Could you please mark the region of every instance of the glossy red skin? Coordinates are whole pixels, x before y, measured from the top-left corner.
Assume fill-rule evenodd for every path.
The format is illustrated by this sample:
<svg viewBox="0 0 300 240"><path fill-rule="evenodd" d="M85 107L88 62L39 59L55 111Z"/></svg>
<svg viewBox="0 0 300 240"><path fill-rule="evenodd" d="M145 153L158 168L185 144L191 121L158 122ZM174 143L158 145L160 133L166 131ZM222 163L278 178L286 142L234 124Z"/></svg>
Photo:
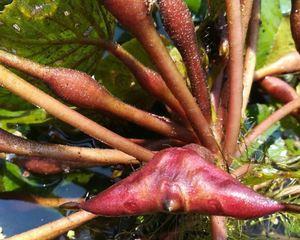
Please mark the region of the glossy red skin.
<svg viewBox="0 0 300 240"><path fill-rule="evenodd" d="M188 147L181 148L171 148L158 152L150 162L140 170L101 193L95 197L81 204L81 208L96 214L106 216L120 216L149 214L157 212L187 212L200 213L210 215L217 215L228 216L240 219L256 218L279 211L284 209L284 206L275 201L262 196L240 183L230 175L219 169L203 158L203 154L198 154L201 150L196 151Z"/></svg>
<svg viewBox="0 0 300 240"><path fill-rule="evenodd" d="M159 4L164 26L168 34L180 52L183 58L192 87L193 92L194 96L198 102L201 109L205 117L210 121L211 110L208 91L208 87L206 83L206 74L202 67L201 59L198 46L197 45L197 40L195 32L195 28L192 19L191 14L183 0L159 0L158 2Z"/></svg>

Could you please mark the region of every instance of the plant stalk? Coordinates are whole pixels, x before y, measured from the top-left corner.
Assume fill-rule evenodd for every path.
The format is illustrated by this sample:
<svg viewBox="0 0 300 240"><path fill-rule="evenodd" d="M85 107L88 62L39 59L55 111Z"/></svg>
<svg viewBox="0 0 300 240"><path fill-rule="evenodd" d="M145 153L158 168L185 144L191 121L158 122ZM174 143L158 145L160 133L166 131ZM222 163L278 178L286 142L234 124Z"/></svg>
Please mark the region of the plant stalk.
<svg viewBox="0 0 300 240"><path fill-rule="evenodd" d="M85 133L111 146L139 159L139 160L148 161L153 157L153 152L150 151L140 146L135 144L103 127L91 120L85 117L79 113L71 109L67 106L38 89L13 73L4 67L0 65L0 85L29 102L46 110L50 114L63 121L79 129Z"/></svg>
<svg viewBox="0 0 300 240"><path fill-rule="evenodd" d="M50 240L55 238L68 231L78 227L87 222L97 217L97 216L91 213L81 210L68 216L46 224L36 228L20 234L18 234L9 238L6 239L8 240Z"/></svg>
<svg viewBox="0 0 300 240"><path fill-rule="evenodd" d="M100 110L111 113L119 117L137 124L166 136L180 139L187 142L195 142L196 138L192 132L172 122L168 119L162 118L136 108L125 103L114 97L93 79L88 75L84 73L70 69L47 67L29 60L17 56L4 51L0 50L0 62L39 78L48 84L54 91L57 95L76 106ZM81 91L82 87L86 91Z"/></svg>
<svg viewBox="0 0 300 240"><path fill-rule="evenodd" d="M243 85L244 86L243 93L243 98L242 115L244 119L245 117L245 113L248 102L253 81L256 63L256 52L258 36L260 24L260 0L254 0L251 20L250 25L248 42L246 52L244 64ZM250 2L252 1L246 1L246 3Z"/></svg>
<svg viewBox="0 0 300 240"><path fill-rule="evenodd" d="M280 58L274 62L259 69L255 72L255 77L254 75L255 80L258 80L263 78L267 76L278 75L287 73L291 73L295 72L300 71L300 55L299 53L295 51L287 54Z"/></svg>
<svg viewBox="0 0 300 240"><path fill-rule="evenodd" d="M191 83L192 92L203 114L208 122L211 122L211 106L209 93L208 88L206 73L202 66L202 60L200 54L195 31L195 26L194 26L191 14L186 4L183 0L159 0L158 3L163 22L163 26L176 47L180 52L187 70L188 76Z"/></svg>
<svg viewBox="0 0 300 240"><path fill-rule="evenodd" d="M244 43L247 36L248 26L249 28L249 22L253 13L252 14L253 8L253 2L256 0L241 0L241 9L242 21L243 39L243 43ZM251 36L250 32L249 35L250 36Z"/></svg>
<svg viewBox="0 0 300 240"><path fill-rule="evenodd" d="M32 203L37 204L44 207L53 208L58 208L64 204L71 202L74 203L80 203L84 201L84 199L80 198L58 198L54 197L48 198L30 194L26 193L7 192L3 192L1 193L0 194L0 199L13 200L18 200Z"/></svg>
<svg viewBox="0 0 300 240"><path fill-rule="evenodd" d="M242 104L242 97L243 85L242 81L243 75L243 39L241 17L241 13L240 0L226 0L227 21L228 25L229 54L228 70L229 86L230 91L229 102L228 116L226 122L226 130L225 135L224 150L227 155L232 155L235 151L237 144L240 131L241 112Z"/></svg>
<svg viewBox="0 0 300 240"><path fill-rule="evenodd" d="M209 125L204 116L186 85L184 80L170 56L154 26L153 19L151 19L146 3L142 0L134 0L130 6L130 8L126 0L104 0L104 5L119 21L121 24L132 32L142 44L156 66L162 77L173 94L181 104L184 109L189 120L196 134L203 145L215 153L219 152L219 147L213 135Z"/></svg>
<svg viewBox="0 0 300 240"><path fill-rule="evenodd" d="M228 237L227 232L226 221L226 217L216 216L212 216L210 217L211 221L211 228L212 240L226 240Z"/></svg>
<svg viewBox="0 0 300 240"><path fill-rule="evenodd" d="M24 139L20 137L15 136L12 134L0 129L0 151L8 153L14 153L18 155L33 156L52 158L63 161L65 160L84 164L85 163L92 163L101 165L124 164L134 164L139 162L133 157L128 155L120 151L112 149L96 149L79 147L56 144L52 144L40 143L33 141Z"/></svg>
<svg viewBox="0 0 300 240"><path fill-rule="evenodd" d="M292 112L297 109L300 108L300 97L283 106L273 113L266 119L258 125L246 136L245 141L238 146L238 149L235 154L235 157L239 157L254 140L262 134L268 129L275 123L291 113Z"/></svg>

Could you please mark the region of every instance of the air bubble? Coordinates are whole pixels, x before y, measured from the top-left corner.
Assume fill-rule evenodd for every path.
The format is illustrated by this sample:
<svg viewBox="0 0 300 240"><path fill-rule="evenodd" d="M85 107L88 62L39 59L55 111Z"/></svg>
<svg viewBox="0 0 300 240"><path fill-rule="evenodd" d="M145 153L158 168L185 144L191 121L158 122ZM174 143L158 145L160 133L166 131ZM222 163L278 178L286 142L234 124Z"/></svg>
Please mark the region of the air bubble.
<svg viewBox="0 0 300 240"><path fill-rule="evenodd" d="M64 15L67 16L71 15L70 14L70 12L68 11L64 11Z"/></svg>
<svg viewBox="0 0 300 240"><path fill-rule="evenodd" d="M12 26L16 31L20 32L21 30L20 26L17 24L13 24L13 26Z"/></svg>
<svg viewBox="0 0 300 240"><path fill-rule="evenodd" d="M84 37L90 36L88 35L93 31L93 27L91 26L89 26L85 32L83 34Z"/></svg>

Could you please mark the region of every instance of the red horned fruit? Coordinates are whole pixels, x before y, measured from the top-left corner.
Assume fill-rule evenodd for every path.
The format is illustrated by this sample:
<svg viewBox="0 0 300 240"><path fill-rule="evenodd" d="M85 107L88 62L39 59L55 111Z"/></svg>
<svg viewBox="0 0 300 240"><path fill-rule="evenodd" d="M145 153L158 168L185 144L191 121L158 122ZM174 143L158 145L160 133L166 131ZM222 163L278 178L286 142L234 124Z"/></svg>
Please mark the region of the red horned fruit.
<svg viewBox="0 0 300 240"><path fill-rule="evenodd" d="M217 167L203 158L208 155L206 149L192 145L181 148L171 148L158 152L150 162L144 167L127 178L119 182L95 197L81 204L81 208L96 214L106 216L117 216L147 214L155 212L191 212L212 215L217 215L228 216L240 219L244 219L255 218L283 210L285 207L281 204L275 201L262 196L242 184L227 173L217 168Z"/></svg>

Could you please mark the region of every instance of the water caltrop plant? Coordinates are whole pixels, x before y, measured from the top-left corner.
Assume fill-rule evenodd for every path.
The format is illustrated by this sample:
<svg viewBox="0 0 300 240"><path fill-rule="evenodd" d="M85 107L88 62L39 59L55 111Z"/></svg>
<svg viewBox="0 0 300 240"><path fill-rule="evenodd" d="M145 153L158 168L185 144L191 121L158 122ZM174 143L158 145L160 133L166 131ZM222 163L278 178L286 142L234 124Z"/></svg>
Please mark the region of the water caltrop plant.
<svg viewBox="0 0 300 240"><path fill-rule="evenodd" d="M98 217L114 218L128 217L134 221L133 227L112 235L114 239L196 239L194 235L184 230L199 234L198 239L239 239L251 236L247 229L251 221L279 222L288 235L297 235L298 224L291 230L281 216L299 221L299 153L300 85L297 77L300 67L299 45L300 1L240 0L210 1L202 0L103 0L97 1L16 0L0 2L0 115L0 151L4 166L0 199L19 199L72 212L68 216L13 236L7 239L54 239ZM84 198L60 198L21 193L6 185L10 171L8 166L41 179L47 179L57 175L67 176L75 172L82 181L82 172L116 165L119 180L111 186L91 189L92 194ZM75 133L79 131L98 143L91 148L64 141L53 143L28 134L45 127L49 123ZM184 219L192 216L198 216L191 220L175 224L173 219ZM37 111L44 112L39 117L23 118L24 114L31 116ZM196 228L197 224L203 225L201 229ZM89 185L90 177L84 184Z"/></svg>

